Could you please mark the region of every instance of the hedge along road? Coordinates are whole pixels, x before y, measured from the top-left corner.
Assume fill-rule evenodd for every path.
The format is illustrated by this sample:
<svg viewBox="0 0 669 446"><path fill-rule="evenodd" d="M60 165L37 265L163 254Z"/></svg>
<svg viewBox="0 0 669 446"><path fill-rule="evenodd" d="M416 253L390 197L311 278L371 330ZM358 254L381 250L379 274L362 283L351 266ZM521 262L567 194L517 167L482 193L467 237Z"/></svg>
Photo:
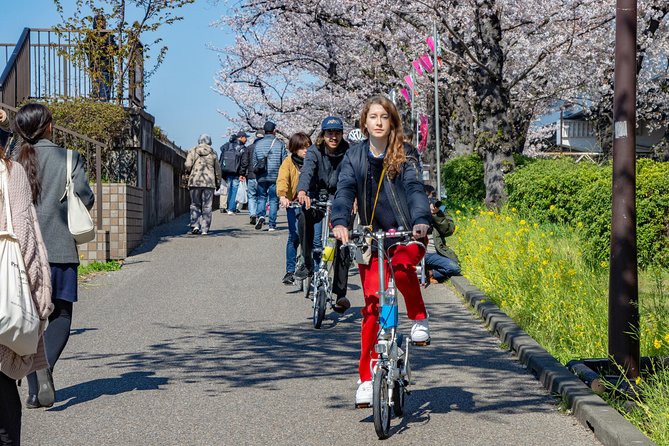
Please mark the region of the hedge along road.
<svg viewBox="0 0 669 446"><path fill-rule="evenodd" d="M28 445L148 445L171 444L200 445L334 445L366 444L376 441L371 409L354 410L362 297L357 269L352 269L349 294L353 308L338 318L329 312L321 330L312 329L310 302L281 283L285 267L286 215L280 212L278 232L255 231L245 215L225 215L215 212L212 232L207 236L185 235L185 215L151 232L120 271L94 277L80 287L80 301L75 304L72 337L54 373L58 401L51 409L23 411L23 444ZM423 292L431 316L432 346L413 349L413 392L407 399L404 418L391 421L392 437L383 444L411 445L541 445L545 444L598 445L592 433L559 410L557 403L528 372L511 357L447 287L433 284ZM405 334L410 326L401 303L400 316Z"/></svg>

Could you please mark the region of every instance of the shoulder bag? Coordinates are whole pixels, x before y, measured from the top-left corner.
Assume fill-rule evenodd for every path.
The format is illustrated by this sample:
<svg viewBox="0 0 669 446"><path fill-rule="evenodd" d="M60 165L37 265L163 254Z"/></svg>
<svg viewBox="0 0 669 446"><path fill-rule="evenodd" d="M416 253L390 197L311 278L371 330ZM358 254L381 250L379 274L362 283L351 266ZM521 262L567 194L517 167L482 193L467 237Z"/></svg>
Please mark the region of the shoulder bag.
<svg viewBox="0 0 669 446"><path fill-rule="evenodd" d="M40 321L38 313L31 296L28 278L18 239L14 233L9 200L8 173L5 163L0 160L0 194L4 203L7 227L6 231L0 231L0 344L5 346L21 356L35 354L38 346Z"/></svg>
<svg viewBox="0 0 669 446"><path fill-rule="evenodd" d="M72 150L67 150L67 168L65 192L61 200L67 199L68 215L68 228L74 239L77 244L83 244L92 241L95 237L95 226L87 209L76 193L74 189L72 166L72 162L73 155Z"/></svg>
<svg viewBox="0 0 669 446"><path fill-rule="evenodd" d="M263 157L257 160L254 165L254 173L257 175L261 175L265 173L266 173L267 169L268 158L270 154L274 144L277 140L277 138L275 138L270 146L270 148L267 154Z"/></svg>

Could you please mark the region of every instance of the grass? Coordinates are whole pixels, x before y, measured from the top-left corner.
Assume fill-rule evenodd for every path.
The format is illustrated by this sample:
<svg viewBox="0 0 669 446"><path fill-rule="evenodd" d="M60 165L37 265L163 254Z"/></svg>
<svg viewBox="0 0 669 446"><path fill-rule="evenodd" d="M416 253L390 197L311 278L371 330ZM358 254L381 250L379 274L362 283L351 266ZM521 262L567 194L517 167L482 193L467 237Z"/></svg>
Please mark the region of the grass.
<svg viewBox="0 0 669 446"><path fill-rule="evenodd" d="M80 265L77 272L80 279L85 279L97 273L105 272L114 271L120 270L122 265L120 261L111 260L113 261L101 262L92 262L86 265Z"/></svg>
<svg viewBox="0 0 669 446"><path fill-rule="evenodd" d="M585 260L576 231L563 226L537 224L520 217L513 208L499 213L467 207L454 211L457 227L449 242L459 255L464 275L548 351L564 364L573 359L608 357L608 262L590 266ZM660 270L640 271L639 282L640 342L642 356L664 356L669 354L669 309L666 298L669 272ZM652 408L654 421L662 425L657 431L648 429L647 412L636 419L632 412L625 415L658 444L669 444L669 372L660 371L655 375L644 380L640 389L649 386L643 397L644 407ZM665 386L660 390L653 386Z"/></svg>

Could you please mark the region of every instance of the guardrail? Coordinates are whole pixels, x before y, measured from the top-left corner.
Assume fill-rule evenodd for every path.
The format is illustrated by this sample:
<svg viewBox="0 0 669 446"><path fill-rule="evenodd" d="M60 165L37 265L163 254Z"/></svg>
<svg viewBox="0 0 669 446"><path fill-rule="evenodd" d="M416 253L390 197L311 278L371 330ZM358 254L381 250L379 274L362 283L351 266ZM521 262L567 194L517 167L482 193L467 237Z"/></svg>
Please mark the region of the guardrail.
<svg viewBox="0 0 669 446"><path fill-rule="evenodd" d="M6 64L0 78L0 102L16 107L28 99L35 98L52 98L95 97L96 82L91 74L90 63L86 56L78 55L75 50L84 42L85 35L84 31L32 28L25 28L16 44L4 43L0 45L0 61L4 53ZM121 83L123 90L122 96L124 105L135 105L143 108L143 66L142 45L138 42L138 52L139 56L135 57L135 64L123 78Z"/></svg>

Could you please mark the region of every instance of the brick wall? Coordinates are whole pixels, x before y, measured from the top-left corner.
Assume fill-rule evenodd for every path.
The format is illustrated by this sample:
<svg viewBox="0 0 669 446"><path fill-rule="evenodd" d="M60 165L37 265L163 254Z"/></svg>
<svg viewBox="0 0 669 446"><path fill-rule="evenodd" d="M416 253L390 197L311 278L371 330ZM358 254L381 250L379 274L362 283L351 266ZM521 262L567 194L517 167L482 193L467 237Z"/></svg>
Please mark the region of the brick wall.
<svg viewBox="0 0 669 446"><path fill-rule="evenodd" d="M131 251L141 243L143 235L143 191L135 187L120 183L111 183L102 185L102 197L103 201L102 212L102 230L98 230L94 240L86 244L79 246L79 254L83 264L92 261L104 261L112 259L125 259ZM97 226L97 205L91 209L91 215ZM92 190L96 190L95 185L91 184Z"/></svg>

